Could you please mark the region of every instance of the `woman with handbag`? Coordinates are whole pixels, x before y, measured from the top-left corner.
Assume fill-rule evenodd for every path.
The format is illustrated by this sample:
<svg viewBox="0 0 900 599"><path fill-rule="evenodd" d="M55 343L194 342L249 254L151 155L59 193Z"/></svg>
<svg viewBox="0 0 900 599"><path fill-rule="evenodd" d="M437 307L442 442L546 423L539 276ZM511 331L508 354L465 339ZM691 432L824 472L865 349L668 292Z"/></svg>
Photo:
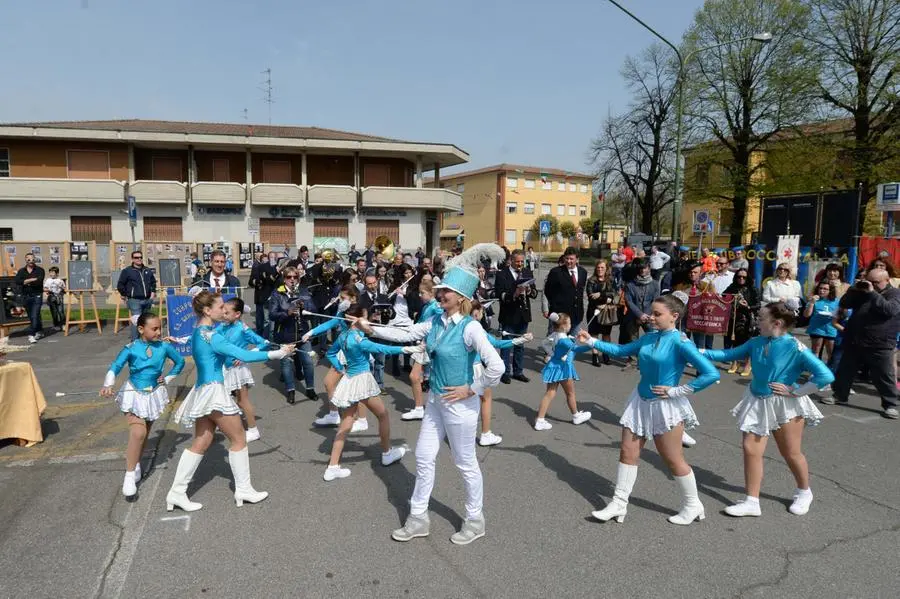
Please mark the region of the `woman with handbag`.
<svg viewBox="0 0 900 599"><path fill-rule="evenodd" d="M617 301L618 297L607 262L603 259L596 262L593 274L586 283L586 292L588 299L588 313L590 321L588 332L593 337L601 337L603 341L611 342L611 335L612 327L618 323L617 308ZM592 365L600 367L600 352L592 349ZM608 365L610 361L607 354L603 354L603 363Z"/></svg>
<svg viewBox="0 0 900 599"><path fill-rule="evenodd" d="M741 346L758 333L756 321L759 308L759 294L750 279L747 269L741 268L735 272L734 280L724 293L734 295L733 315L724 339L724 348L728 349ZM745 377L750 376L751 370L750 359L746 358L740 374ZM734 360L727 371L732 374L737 373L740 364Z"/></svg>

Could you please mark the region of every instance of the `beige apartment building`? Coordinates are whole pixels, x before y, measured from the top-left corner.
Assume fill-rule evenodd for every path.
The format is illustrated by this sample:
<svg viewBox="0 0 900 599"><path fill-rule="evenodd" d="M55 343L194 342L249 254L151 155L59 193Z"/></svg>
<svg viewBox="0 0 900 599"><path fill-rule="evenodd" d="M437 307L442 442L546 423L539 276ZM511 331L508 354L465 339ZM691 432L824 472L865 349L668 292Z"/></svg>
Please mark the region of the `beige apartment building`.
<svg viewBox="0 0 900 599"><path fill-rule="evenodd" d="M481 242L497 242L511 249L529 245L538 246L539 239L533 238L530 229L540 216L554 216L559 222L570 221L577 227L582 220L591 217L592 188L593 175L557 169L509 164L504 163L480 169L440 176L437 180L426 180L426 186L439 187L462 195L462 209L457 212L443 212L441 220L441 247L448 249L459 243L465 248ZM569 241L557 237L551 245L558 246ZM591 231L585 229L582 243L587 243Z"/></svg>

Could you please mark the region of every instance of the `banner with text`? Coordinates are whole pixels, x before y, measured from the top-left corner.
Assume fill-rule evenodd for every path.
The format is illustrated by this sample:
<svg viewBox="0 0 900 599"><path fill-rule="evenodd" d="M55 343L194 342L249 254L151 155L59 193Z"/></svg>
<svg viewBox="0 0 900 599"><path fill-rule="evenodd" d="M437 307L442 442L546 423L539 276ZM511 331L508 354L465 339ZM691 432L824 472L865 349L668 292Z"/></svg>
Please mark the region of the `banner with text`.
<svg viewBox="0 0 900 599"><path fill-rule="evenodd" d="M166 295L167 320L169 337L190 337L196 327L197 319L192 307L192 295L175 295ZM176 349L182 357L190 357L192 353L190 340L183 344L173 343ZM224 301L234 298L235 294L231 293L221 295Z"/></svg>
<svg viewBox="0 0 900 599"><path fill-rule="evenodd" d="M720 296L712 293L704 293L689 297L685 326L686 330L693 332L709 334L720 334L724 335L727 331L732 312L733 296L729 294Z"/></svg>

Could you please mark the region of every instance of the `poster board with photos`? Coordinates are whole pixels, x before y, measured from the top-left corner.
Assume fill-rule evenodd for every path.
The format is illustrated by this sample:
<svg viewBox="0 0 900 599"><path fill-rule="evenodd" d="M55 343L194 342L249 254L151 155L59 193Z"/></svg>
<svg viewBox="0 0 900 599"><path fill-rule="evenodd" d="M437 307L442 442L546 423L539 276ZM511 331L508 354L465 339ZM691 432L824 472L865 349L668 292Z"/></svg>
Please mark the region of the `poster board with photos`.
<svg viewBox="0 0 900 599"><path fill-rule="evenodd" d="M181 287L183 283L182 269L182 265L180 260L176 258L163 258L157 261L156 273L157 277L157 283L158 287Z"/></svg>
<svg viewBox="0 0 900 599"><path fill-rule="evenodd" d="M242 242L238 244L238 254L239 252L237 269L243 271L249 271L253 266L255 256L261 253L267 253L266 244L259 242Z"/></svg>
<svg viewBox="0 0 900 599"><path fill-rule="evenodd" d="M68 262L71 255L70 241L6 241L0 243L0 276L14 276L19 269L25 266L25 255L29 253L34 254L36 264L42 268L48 274L49 269L54 266L59 268L61 278L66 279L68 275ZM82 242L83 248L79 246L78 256L86 255L85 260L96 261L96 242Z"/></svg>
<svg viewBox="0 0 900 599"><path fill-rule="evenodd" d="M68 260L68 277L67 286L70 291L90 291L95 289L94 281L93 262L84 260Z"/></svg>
<svg viewBox="0 0 900 599"><path fill-rule="evenodd" d="M162 286L160 271L160 260L177 260L179 265L180 280L177 285L171 285L179 287L186 284L191 260L191 253L197 251L197 243L177 241L143 241L142 246L145 265L155 270L158 283Z"/></svg>
<svg viewBox="0 0 900 599"><path fill-rule="evenodd" d="M210 261L212 252L216 250L220 250L224 252L226 256L226 260L231 257L235 264L235 269L240 268L233 251L233 246L232 242L222 241L205 243L198 244L198 255L208 270L210 267Z"/></svg>

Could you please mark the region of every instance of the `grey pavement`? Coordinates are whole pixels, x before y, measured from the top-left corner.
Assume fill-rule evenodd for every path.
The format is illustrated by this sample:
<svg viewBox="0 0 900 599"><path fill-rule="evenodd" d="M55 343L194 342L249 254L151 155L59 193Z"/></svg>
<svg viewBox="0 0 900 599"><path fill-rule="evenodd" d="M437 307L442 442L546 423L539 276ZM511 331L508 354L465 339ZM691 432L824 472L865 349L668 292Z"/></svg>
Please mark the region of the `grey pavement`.
<svg viewBox="0 0 900 599"><path fill-rule="evenodd" d="M685 452L696 473L707 519L685 528L665 521L680 506L676 486L650 442L645 452L625 523L596 523L588 515L610 499L615 481L621 407L637 380L637 371L613 366L593 368L583 355L579 363L578 402L594 419L577 427L566 421L565 398L558 396L551 409L552 431L536 433L531 426L543 389L534 359L537 340L526 352L530 382L496 387L493 430L505 437L501 446L477 449L485 479L486 537L464 548L452 545L448 538L460 525L463 512L462 482L445 447L439 457L437 481L431 504L431 536L404 544L391 541L389 533L405 519L416 467L412 453L388 468L380 466L375 420L370 416L370 431L350 438L343 463L352 469L351 477L326 484L322 479L333 432L310 426L322 402L284 403L277 372L268 365L253 365L258 385L250 392L259 414L262 439L250 445L253 485L272 494L263 503L236 508L224 439L220 438L208 453L189 491L205 507L196 513L166 512L164 500L179 454L190 442L190 433L161 421L153 427L137 501L127 503L120 494L127 427L113 404L92 394L55 397L56 392L94 391L128 333L98 335L90 328L86 334L52 335L21 356L33 364L50 405L44 419L45 443L29 448L0 446L0 597L636 597L897 597L897 549L900 544L900 482L896 458L897 422L883 419L871 388L860 384L850 406L821 406L826 421L806 434L804 448L810 463L815 500L808 515L797 517L787 511L795 483L772 443L768 449L760 518L734 519L722 514L723 507L744 496L740 436L730 412L748 381L723 373L721 383L692 398L702 424L693 432L699 444ZM399 413L412 406L407 379L387 376L393 440L414 447L419 424L400 421ZM180 398L194 379L191 365L176 382Z"/></svg>

